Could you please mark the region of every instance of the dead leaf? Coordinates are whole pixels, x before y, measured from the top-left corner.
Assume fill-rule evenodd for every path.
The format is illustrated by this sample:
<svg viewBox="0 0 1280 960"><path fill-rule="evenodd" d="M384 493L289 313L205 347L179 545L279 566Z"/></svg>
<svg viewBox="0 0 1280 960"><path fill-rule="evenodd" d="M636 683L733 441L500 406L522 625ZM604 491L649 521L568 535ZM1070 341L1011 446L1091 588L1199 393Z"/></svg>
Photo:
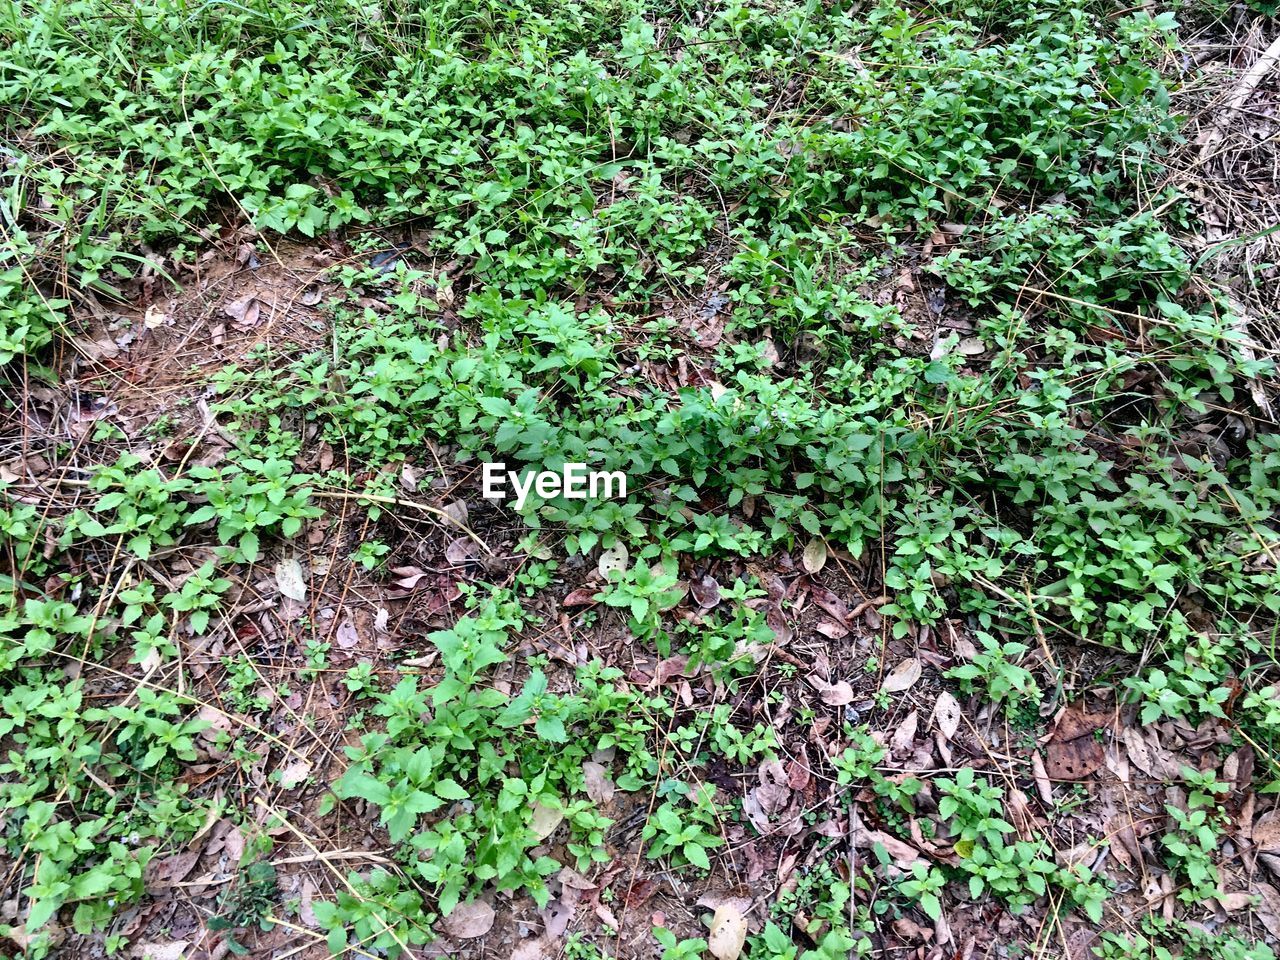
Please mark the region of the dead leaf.
<svg viewBox="0 0 1280 960"><path fill-rule="evenodd" d="M283 559L276 563L274 572L277 586L281 594L290 599L300 602L304 601L307 593L307 587L303 571L300 562L295 559Z"/></svg>
<svg viewBox="0 0 1280 960"><path fill-rule="evenodd" d="M1065 781L1077 781L1089 777L1104 763L1105 755L1102 745L1090 737L1081 737L1066 741L1053 741L1048 744L1045 753L1045 769L1050 780Z"/></svg>
<svg viewBox="0 0 1280 960"><path fill-rule="evenodd" d="M1269 812L1264 814L1253 824L1251 834L1253 843L1260 851L1275 854L1280 853L1280 817L1273 813Z"/></svg>
<svg viewBox="0 0 1280 960"><path fill-rule="evenodd" d="M956 733L962 716L961 709L955 697L947 691L942 691L935 702L932 718L933 724L946 739L950 740Z"/></svg>
<svg viewBox="0 0 1280 960"><path fill-rule="evenodd" d="M809 590L814 602L838 622L845 623L850 615L848 606L842 598L819 584L810 584Z"/></svg>
<svg viewBox="0 0 1280 960"><path fill-rule="evenodd" d="M1045 751L1045 769L1050 780L1079 781L1091 775L1105 762L1105 752L1102 744L1097 738L1097 733L1104 722L1085 713L1077 705L1069 705L1062 713Z"/></svg>
<svg viewBox="0 0 1280 960"><path fill-rule="evenodd" d="M718 582L708 574L691 580L689 586L691 595L700 608L711 609L720 603L720 588Z"/></svg>
<svg viewBox="0 0 1280 960"><path fill-rule="evenodd" d="M233 325L241 329L249 329L257 326L260 316L260 305L254 294L249 294L225 305L223 309L224 313L233 320Z"/></svg>
<svg viewBox="0 0 1280 960"><path fill-rule="evenodd" d="M888 855L899 867L908 868L915 862L924 860L923 855L913 846L890 834L880 831L870 830L859 833L858 845L869 848L877 844L883 846Z"/></svg>
<svg viewBox="0 0 1280 960"><path fill-rule="evenodd" d="M600 574L608 580L613 571L626 571L629 555L626 545L619 541L612 547L601 551L597 567Z"/></svg>
<svg viewBox="0 0 1280 960"><path fill-rule="evenodd" d="M541 960L544 956L547 945L543 937L539 937L523 941L514 948L510 956L510 960Z"/></svg>
<svg viewBox="0 0 1280 960"><path fill-rule="evenodd" d="M843 706L852 702L854 698L854 693L848 681L842 681L832 684L815 674L809 677L808 682L818 691L821 701L830 706Z"/></svg>
<svg viewBox="0 0 1280 960"><path fill-rule="evenodd" d="M139 960L182 960L191 941L182 940L165 943L144 942L136 945L131 950L132 956Z"/></svg>
<svg viewBox="0 0 1280 960"><path fill-rule="evenodd" d="M802 556L802 565L808 573L815 574L822 570L827 560L828 552L826 543L822 538L814 537L809 542L804 549Z"/></svg>
<svg viewBox="0 0 1280 960"><path fill-rule="evenodd" d="M1253 901L1253 895L1245 890L1216 895L1214 898L1226 913L1236 913L1250 906Z"/></svg>
<svg viewBox="0 0 1280 960"><path fill-rule="evenodd" d="M1072 704L1065 707L1060 713L1052 733L1053 739L1063 741L1094 735L1099 730L1109 725L1111 718L1087 713L1077 704Z"/></svg>
<svg viewBox="0 0 1280 960"><path fill-rule="evenodd" d="M467 526L468 522L468 510L467 505L464 500L458 499L446 505L442 508L443 512L453 520L460 526Z"/></svg>
<svg viewBox="0 0 1280 960"><path fill-rule="evenodd" d="M791 627L780 607L775 603L766 607L766 624L775 635L775 643L780 646L785 646L791 641L793 634Z"/></svg>
<svg viewBox="0 0 1280 960"><path fill-rule="evenodd" d="M751 897L745 896L735 896L731 891L713 887L706 890L696 901L697 905L714 911L726 904L733 906L736 910L745 916L750 910L753 902Z"/></svg>
<svg viewBox="0 0 1280 960"><path fill-rule="evenodd" d="M529 825L538 840L544 840L552 834L564 819L563 811L547 807L539 803L535 802L532 809L533 813Z"/></svg>
<svg viewBox="0 0 1280 960"><path fill-rule="evenodd" d="M493 907L481 899L459 905L446 917L441 922L441 927L447 935L460 939L474 939L485 935L493 926L496 914Z"/></svg>
<svg viewBox="0 0 1280 960"><path fill-rule="evenodd" d="M1280 856L1259 851L1258 860L1272 875L1275 879L1280 880Z"/></svg>
<svg viewBox="0 0 1280 960"><path fill-rule="evenodd" d="M563 867L557 875L557 879L563 886L576 891L588 891L596 889L596 885L576 871L568 867Z"/></svg>
<svg viewBox="0 0 1280 960"><path fill-rule="evenodd" d="M917 682L922 674L922 667L918 658L912 657L903 661L886 676L881 684L880 691L886 693L893 693L905 691Z"/></svg>
<svg viewBox="0 0 1280 960"><path fill-rule="evenodd" d="M574 914L574 909L559 899L551 901L539 911L543 921L546 932L546 936L550 939L555 940L563 936Z"/></svg>
<svg viewBox="0 0 1280 960"><path fill-rule="evenodd" d="M404 590L413 590L421 579L429 576L428 572L413 566L391 568L391 572L396 575L396 585Z"/></svg>
<svg viewBox="0 0 1280 960"><path fill-rule="evenodd" d="M632 878L623 897L623 902L630 908L634 908L643 904L657 892L657 886L653 881L646 878Z"/></svg>
<svg viewBox="0 0 1280 960"><path fill-rule="evenodd" d="M688 657L684 655L677 655L658 662L655 668L654 681L658 684L665 684L676 678L683 676L688 666Z"/></svg>
<svg viewBox="0 0 1280 960"><path fill-rule="evenodd" d="M1050 807L1054 806L1053 785L1045 769L1044 763L1038 752L1032 751L1031 756L1033 776L1037 786L1037 791L1045 804Z"/></svg>
<svg viewBox="0 0 1280 960"><path fill-rule="evenodd" d="M933 936L934 931L918 924L909 918L903 917L893 921L892 927L895 934L906 943L911 944L924 943Z"/></svg>
<svg viewBox="0 0 1280 960"><path fill-rule="evenodd" d="M75 337L72 342L75 348L80 354L90 360L112 359L120 354L120 347L112 340L107 338L93 339L86 337Z"/></svg>
<svg viewBox="0 0 1280 960"><path fill-rule="evenodd" d="M336 641L341 648L349 649L359 644L359 635L350 615L346 615L339 623L334 635Z"/></svg>
<svg viewBox="0 0 1280 960"><path fill-rule="evenodd" d="M777 813L785 809L792 793L790 787L783 784L773 783L763 783L752 791L762 811L767 815Z"/></svg>
<svg viewBox="0 0 1280 960"><path fill-rule="evenodd" d="M448 544L445 551L445 557L452 564L462 564L475 557L477 546L474 541L466 537L459 537Z"/></svg>
<svg viewBox="0 0 1280 960"><path fill-rule="evenodd" d="M811 780L812 775L808 765L807 747L801 745L801 757L790 760L787 767L787 784L794 790L804 790Z"/></svg>
<svg viewBox="0 0 1280 960"><path fill-rule="evenodd" d="M714 912L708 939L708 950L718 960L737 960L743 949L747 932L747 921L743 914L734 904L726 902L721 904Z"/></svg>
<svg viewBox="0 0 1280 960"><path fill-rule="evenodd" d="M912 711L904 720L892 736L890 743L891 753L895 756L903 756L909 753L914 745L919 720L918 711Z"/></svg>
<svg viewBox="0 0 1280 960"><path fill-rule="evenodd" d="M1176 780L1180 771L1180 764L1171 752L1162 747L1154 731L1137 729L1132 727L1125 727L1119 731L1119 736L1125 746L1129 761L1150 778L1157 780Z"/></svg>
<svg viewBox="0 0 1280 960"><path fill-rule="evenodd" d="M817 632L830 639L835 640L842 639L849 635L849 630L840 624L830 620L822 620L815 628Z"/></svg>
<svg viewBox="0 0 1280 960"><path fill-rule="evenodd" d="M755 790L751 790L743 799L742 808L749 821L761 835L766 835L770 834L770 825L768 816L757 797Z"/></svg>
<svg viewBox="0 0 1280 960"><path fill-rule="evenodd" d="M972 661L977 655L977 650L974 644L967 637L953 634L952 653L958 659L966 661Z"/></svg>
<svg viewBox="0 0 1280 960"><path fill-rule="evenodd" d="M1251 883L1252 891L1260 896L1260 901L1255 908L1255 913L1259 920L1273 937L1280 938L1280 892L1272 885L1255 879Z"/></svg>
<svg viewBox="0 0 1280 960"><path fill-rule="evenodd" d="M935 922L934 932L938 945L944 945L951 943L953 939L953 935L945 913L942 913Z"/></svg>
<svg viewBox="0 0 1280 960"><path fill-rule="evenodd" d="M582 606L591 604L596 602L595 597L599 591L595 588L583 587L574 590L567 594L562 602L562 606Z"/></svg>
<svg viewBox="0 0 1280 960"><path fill-rule="evenodd" d="M149 890L160 890L182 881L191 872L201 855L202 849L184 851L151 863L146 870L147 886Z"/></svg>
<svg viewBox="0 0 1280 960"><path fill-rule="evenodd" d="M606 905L601 903L597 903L594 909L595 914L609 931L617 931L621 928L619 922L610 908Z"/></svg>
<svg viewBox="0 0 1280 960"><path fill-rule="evenodd" d="M595 804L605 804L611 801L616 789L615 785L608 775L607 769L604 765L587 760L583 765L584 784L588 796Z"/></svg>
<svg viewBox="0 0 1280 960"><path fill-rule="evenodd" d="M311 763L304 759L299 759L280 770L280 786L285 790L291 789L301 783L310 775L312 768Z"/></svg>

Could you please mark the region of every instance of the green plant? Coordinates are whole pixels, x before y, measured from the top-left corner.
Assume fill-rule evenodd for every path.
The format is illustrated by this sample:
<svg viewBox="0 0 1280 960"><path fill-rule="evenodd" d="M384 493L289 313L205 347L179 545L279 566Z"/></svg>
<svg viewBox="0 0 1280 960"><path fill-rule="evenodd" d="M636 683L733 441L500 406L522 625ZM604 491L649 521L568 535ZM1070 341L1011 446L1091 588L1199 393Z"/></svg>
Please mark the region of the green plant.
<svg viewBox="0 0 1280 960"><path fill-rule="evenodd" d="M220 596L231 588L231 582L225 578L216 577L214 564L206 563L189 575L175 591L171 591L162 598L161 603L177 614L186 614L191 630L198 634L207 631L212 612L220 605Z"/></svg>
<svg viewBox="0 0 1280 960"><path fill-rule="evenodd" d="M367 801L377 812L391 839L401 850L406 869L436 892L440 914L449 915L463 895L490 881L500 889L524 890L542 903L548 898L544 878L562 867L549 856L532 854L545 837L546 824L567 823L573 853L579 863L598 860L607 821L571 796L583 790L582 763L597 749L617 749L628 772L616 780L624 788L649 773L654 763L645 746L645 735L634 736L626 717L644 701L616 684L620 672L595 664L578 670L579 695L553 694L542 671L534 669L518 695L509 698L481 682L489 668L508 659L502 648L507 632L523 623L523 613L510 591L492 591L487 595L469 594L474 613L430 637L446 669L442 679L425 691L414 676L405 676L386 694L373 692L373 715L385 721L385 732L365 732L358 747L346 749L352 763L334 787L338 799ZM509 775L513 764L523 775Z"/></svg>
<svg viewBox="0 0 1280 960"><path fill-rule="evenodd" d="M372 664L368 661L361 661L354 666L348 669L343 678L343 685L350 691L357 694L370 695L378 691L378 683Z"/></svg>
<svg viewBox="0 0 1280 960"><path fill-rule="evenodd" d="M307 640L305 646L305 654L306 666L299 672L303 679L312 679L328 667L328 655L332 645L312 638Z"/></svg>
<svg viewBox="0 0 1280 960"><path fill-rule="evenodd" d="M1157 915L1143 917L1139 923L1140 932L1128 934L1104 932L1094 952L1101 960L1126 960L1132 956L1146 960L1174 960L1179 957L1189 960L1274 960L1275 954L1271 948L1246 932L1233 927L1209 932L1194 924L1181 920L1169 921Z"/></svg>
<svg viewBox="0 0 1280 960"><path fill-rule="evenodd" d="M1037 719L1040 691L1022 640L1067 638L1113 650L1142 721L1229 719L1264 754L1280 735L1271 681L1280 576L1266 557L1280 537L1280 442L1252 406L1271 365L1248 341L1249 318L1201 274L1178 240L1195 229L1164 173L1178 126L1162 66L1181 63L1173 14L1061 1L1028 5L731 3L699 13L644 4L438 3L395 18L355 4L153 2L123 15L104 0L13 1L1 8L0 364L8 367L15 450L0 506L0 684L6 852L31 954L50 950L44 922L95 930L143 895L145 862L197 832L209 812L184 792L198 746L197 703L260 712L273 696L250 657L265 654L233 583L255 590L257 562L334 502L327 531L352 544L347 507L362 509L381 532L427 533L396 480L429 449L450 479L501 458L520 471L580 462L628 473L630 496L596 503L533 495L519 512L488 504L479 532L519 527L508 588L467 594L471 614L430 637L439 662L381 684L367 663L340 679L362 708L347 720L362 736L330 802L362 803L393 839L386 869L355 877L316 913L335 951L411 952L435 917L485 888L542 898L564 852L583 870L607 856L610 824L588 801L583 765L598 755L624 791L665 776L653 752L662 716L684 761L734 767L781 753L770 717L740 718L785 703L770 675L748 682L776 615L821 588L821 574L749 598L735 585L685 617L680 578L824 541L836 566L883 578L885 634L898 640L967 623L983 649L951 673L968 695L1001 701L1014 722ZM114 351L143 343L174 277L208 295L202 258L233 249L249 270L281 231L325 239L344 255L324 277L323 330L298 329L300 345L273 334L246 354L212 336L219 355L236 357L188 438L186 416L104 416L85 431L85 402L135 380ZM937 818L908 780L885 776L886 748L853 721L808 735L847 738L814 764L847 804L869 795L890 831L912 820L955 846L958 877L1018 908L1050 893L1097 917L1106 888L1084 869L1057 867L1040 837L1013 839L998 788L970 770L936 782ZM640 657L689 655L688 691L707 675L736 699L707 711L667 704L610 665L512 661L507 648L554 583L575 577L585 555L629 553L568 633L626 616ZM871 949L861 930L875 875L864 871L820 898L808 880L805 930L770 924L752 946L762 957L825 960ZM1161 844L1190 893L1211 889L1219 789L1201 779ZM645 842L677 861L706 855L721 831L714 797L664 789ZM187 637L241 652L197 677ZM135 455L169 430L192 456ZM350 560L374 571L393 549L368 540ZM71 320L71 304L110 332L87 344ZM234 739L229 762L252 766L265 743ZM147 303L132 329L112 305L138 292ZM46 380L74 398L46 423ZM907 896L936 896L935 876L912 873ZM386 231L344 226L413 223L408 244ZM323 669L323 644L310 642L303 676ZM815 727L830 713L801 702L794 714ZM834 594L819 605L848 628Z"/></svg>
<svg viewBox="0 0 1280 960"><path fill-rule="evenodd" d="M936 783L942 796L937 804L940 819L950 822L961 840L970 844L999 842L1004 835L1013 831L1013 827L999 815L1003 812L1003 792L991 784L977 780L972 769L967 767L959 770L954 779L941 778Z"/></svg>
<svg viewBox="0 0 1280 960"><path fill-rule="evenodd" d="M1003 818L1004 796L998 787L977 779L972 769L963 767L953 779L938 779L937 785L942 796L938 804L938 817L949 825L957 854L961 857L961 870L968 875L969 894L976 899L989 890L1019 910L1047 894L1051 886L1062 890L1074 905L1084 909L1094 922L1101 922L1103 904L1108 896L1108 888L1083 866L1059 866L1048 843L1043 839L1006 841L1015 828Z"/></svg>
<svg viewBox="0 0 1280 960"><path fill-rule="evenodd" d="M156 546L172 546L185 519L186 503L178 495L191 490L190 481L180 478L166 478L155 468L137 469L143 462L137 457L126 453L116 464L98 469L90 483L91 489L103 492L94 509L97 514L111 514L108 524L77 511L68 520L65 534L68 538L76 536L100 537L113 536L127 537L126 547L142 560L148 559Z"/></svg>
<svg viewBox="0 0 1280 960"><path fill-rule="evenodd" d="M855 940L844 925L835 925L824 934L815 949L804 949L796 945L782 928L770 922L759 937L752 937L751 956L759 956L771 960L835 960L850 956L850 950L856 956L866 955L867 950L859 945L868 942L866 938Z"/></svg>
<svg viewBox="0 0 1280 960"><path fill-rule="evenodd" d="M654 927L652 932L654 937L663 948L661 960L695 960L702 956L708 945L707 941L702 938L696 938L680 940L670 931L663 927Z"/></svg>
<svg viewBox="0 0 1280 960"><path fill-rule="evenodd" d="M233 885L219 897L218 912L207 920L208 929L213 932L232 931L223 938L229 952L240 957L251 951L235 939L234 932L243 928L256 925L264 932L269 931L274 924L267 918L279 896L275 866L267 862L259 860L240 865Z"/></svg>
<svg viewBox="0 0 1280 960"><path fill-rule="evenodd" d="M895 884L897 891L910 900L918 904L923 912L932 920L937 921L941 915L941 902L939 896L947 880L942 872L922 862L913 863L910 875Z"/></svg>
<svg viewBox="0 0 1280 960"><path fill-rule="evenodd" d="M646 821L640 839L648 844L646 856L652 859L668 857L673 866L690 864L704 871L712 869L707 851L723 845L724 841L719 834L719 814L714 800L715 788L708 783L693 787L677 784L672 786L677 798L667 800L654 809Z"/></svg>
<svg viewBox="0 0 1280 960"><path fill-rule="evenodd" d="M259 557L261 534L278 532L286 538L298 534L304 520L321 516L320 508L308 505L311 490L306 485L309 478L295 474L292 465L285 460L244 458L233 469L194 467L190 472L195 481L193 492L207 502L197 509L185 520L189 525L215 521L217 536L222 544L236 543L233 558L251 562Z"/></svg>
<svg viewBox="0 0 1280 960"><path fill-rule="evenodd" d="M346 889L339 889L333 901L316 900L311 906L317 921L327 932L327 947L332 956L341 956L353 941L362 948L384 951L389 957L397 957L435 939L429 928L435 915L427 909L420 895L392 872L376 867L366 879L353 872L346 879Z"/></svg>
<svg viewBox="0 0 1280 960"><path fill-rule="evenodd" d="M630 615L631 631L640 639L656 635L660 626L660 614L676 605L682 597L675 587L678 578L657 565L651 567L638 563L615 576L609 588L596 597L608 606L625 609Z"/></svg>
<svg viewBox="0 0 1280 960"><path fill-rule="evenodd" d="M367 571L371 571L377 568L391 549L388 545L377 541L365 541L359 545L349 558L358 563Z"/></svg>
<svg viewBox="0 0 1280 960"><path fill-rule="evenodd" d="M959 681L965 692L972 692L980 685L990 700L998 702L1015 695L1021 701L1039 701L1040 689L1032 674L1016 662L1030 649L1026 644L1014 641L1002 643L981 630L975 635L983 648L968 662L953 668L946 673L947 677Z"/></svg>
<svg viewBox="0 0 1280 960"><path fill-rule="evenodd" d="M765 614L744 605L734 605L731 615L722 620L714 614L699 624L684 623L677 630L677 638L685 640L681 647L688 652L690 670L707 665L715 678L732 684L735 678L755 672L755 660L751 653L764 649L774 638L774 633L767 624ZM658 652L669 655L669 643L664 635L658 637ZM722 600L736 599L722 593Z"/></svg>
<svg viewBox="0 0 1280 960"><path fill-rule="evenodd" d="M242 712L258 712L268 709L271 704L270 698L261 692L266 686L266 682L254 660L247 655L223 657L223 665L226 670L227 701L235 710Z"/></svg>
<svg viewBox="0 0 1280 960"><path fill-rule="evenodd" d="M1174 828L1160 839L1169 861L1190 884L1179 896L1192 901L1200 901L1215 895L1220 875L1212 857L1220 845L1219 833L1225 823L1225 812L1219 804L1219 797L1229 793L1230 785L1218 781L1212 770L1201 772L1185 767L1180 772L1190 788L1185 809L1167 803L1165 808Z"/></svg>

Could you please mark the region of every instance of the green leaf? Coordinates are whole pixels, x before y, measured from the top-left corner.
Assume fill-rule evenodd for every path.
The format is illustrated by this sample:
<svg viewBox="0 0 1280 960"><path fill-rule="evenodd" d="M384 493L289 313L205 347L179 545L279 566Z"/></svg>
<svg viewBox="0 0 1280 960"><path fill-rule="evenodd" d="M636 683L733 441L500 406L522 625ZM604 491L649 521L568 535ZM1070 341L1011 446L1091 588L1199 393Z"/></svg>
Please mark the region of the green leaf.
<svg viewBox="0 0 1280 960"><path fill-rule="evenodd" d="M704 848L700 845L693 842L685 844L682 849L684 856L688 859L690 863L704 870L710 870L710 863L709 858Z"/></svg>
<svg viewBox="0 0 1280 960"><path fill-rule="evenodd" d="M390 801L391 793L389 786L357 767L353 767L338 781L336 793L344 799L362 799L383 807Z"/></svg>
<svg viewBox="0 0 1280 960"><path fill-rule="evenodd" d="M469 799L469 793L452 779L445 778L435 782L432 788L435 794L445 800L462 801Z"/></svg>
<svg viewBox="0 0 1280 960"><path fill-rule="evenodd" d="M919 902L922 910L931 920L937 921L941 915L941 905L937 895L930 893L924 893L921 897Z"/></svg>
<svg viewBox="0 0 1280 960"><path fill-rule="evenodd" d="M335 926L331 928L326 940L327 947L331 955L335 957L342 955L346 950L348 942L348 934L346 929L341 926Z"/></svg>
<svg viewBox="0 0 1280 960"><path fill-rule="evenodd" d="M564 723L558 716L542 716L536 721L535 730L540 737L554 743L566 743L569 738Z"/></svg>
<svg viewBox="0 0 1280 960"><path fill-rule="evenodd" d="M924 373L925 379L928 383L938 385L947 383L954 379L954 375L949 366L939 361L932 361L926 367Z"/></svg>

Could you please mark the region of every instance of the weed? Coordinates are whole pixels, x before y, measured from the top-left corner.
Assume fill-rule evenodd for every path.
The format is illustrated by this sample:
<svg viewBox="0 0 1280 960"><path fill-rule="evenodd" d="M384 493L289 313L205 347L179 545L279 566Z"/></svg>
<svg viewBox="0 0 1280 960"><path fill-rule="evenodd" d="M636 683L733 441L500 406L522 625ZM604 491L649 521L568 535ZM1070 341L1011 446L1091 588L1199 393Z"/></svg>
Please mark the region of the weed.
<svg viewBox="0 0 1280 960"><path fill-rule="evenodd" d="M724 841L720 834L720 815L714 798L715 788L710 784L688 787L682 784L674 784L672 792L676 795L658 806L647 819L641 835L641 840L648 843L647 856L654 858L668 857L673 866L690 864L704 871L712 869L707 851L723 845Z"/></svg>
<svg viewBox="0 0 1280 960"><path fill-rule="evenodd" d="M1083 3L904 6L729 3L695 18L630 0L612 6L464 3L391 19L345 4L154 4L126 18L100 0L13 1L0 10L4 241L0 248L0 363L22 387L24 475L42 438L57 482L23 476L0 487L0 557L8 603L0 614L0 731L14 742L0 770L8 852L33 956L49 952L44 926L65 906L84 933L142 895L145 863L198 831L209 811L189 797L179 772L197 759L198 714L179 651L188 636L215 643L256 564L322 514L320 494L341 493L380 521L404 461L446 449L451 467L503 459L520 470L582 462L628 473L631 496L601 503L532 496L518 514L522 571L506 587L466 592L469 615L430 636L440 673L381 681L367 662L342 674L360 737L329 801L363 805L391 837L387 868L354 875L314 911L332 950L401 954L428 942L430 924L482 889L525 892L543 904L561 856L584 870L606 858L608 821L586 798L583 762L608 755L619 790L658 780L656 717L680 718L669 739L695 771L704 751L740 766L781 753L775 729L720 706L688 716L596 661L563 672L536 662L500 690L493 675L545 590L597 550L628 558L595 593L605 620L618 610L644 653L679 654L736 696L754 694L755 650L778 640L741 580L698 622L671 623L689 565L783 553L820 536L838 560L882 576L889 639L954 618L968 623L982 649L948 674L968 695L1002 703L1015 726L1036 717L1042 692L1027 659L1032 639L1064 635L1142 660L1123 688L1145 723L1225 718L1262 745L1280 738L1267 626L1280 611L1280 572L1262 559L1280 537L1280 443L1248 409L1255 379L1266 373L1231 302L1205 285L1175 238L1187 219L1176 193L1151 194L1176 125L1159 64L1172 61L1177 25L1170 12L1098 11ZM217 375L210 414L237 441L220 462L180 467L150 456L117 424L100 420L73 452L53 429L34 439L33 389L71 337L70 306L152 287L167 265L196 263L233 210L261 234L290 232L346 244L324 348L281 352L273 341ZM1001 790L967 768L936 781L936 818L916 782L884 776L885 745L847 722L828 765L846 803L864 787L892 830L912 821L953 844L959 864L880 878L933 917L943 877L1020 908L1053 894L1099 919L1107 888L1083 868L1058 866L1044 838L1012 835ZM871 871L836 882L830 896L807 885L810 949L771 922L751 947L768 960L830 960L866 950ZM649 855L705 871L722 840L715 792L665 781L642 838ZM1187 809L1171 803L1162 849L1192 898L1213 892L1221 784L1189 772ZM236 712L266 711L276 693L247 654L228 654L218 675ZM265 917L268 890L250 866L225 914L231 930ZM347 225L411 221L422 226L410 251ZM344 452L346 465L315 475L298 466L313 441ZM102 685L118 633L141 683ZM393 555L391 545L367 539L349 557L371 573ZM109 366L85 357L66 382L84 390ZM331 651L310 639L301 675L316 679ZM1251 956L1242 944L1212 949L1189 934L1182 940L1208 956ZM704 946L654 932L672 960ZM196 556L192 573L164 575L171 555ZM255 763L253 744L236 739L233 762ZM145 433L165 438L176 421L160 416ZM692 350L689 322L717 339ZM802 702L800 723L825 722Z"/></svg>
<svg viewBox="0 0 1280 960"><path fill-rule="evenodd" d="M234 884L219 898L218 912L206 922L211 932L236 931L255 925L265 932L274 926L267 918L279 897L275 867L264 860L241 865ZM223 941L231 953L238 956L249 954L249 948L239 943L231 932Z"/></svg>

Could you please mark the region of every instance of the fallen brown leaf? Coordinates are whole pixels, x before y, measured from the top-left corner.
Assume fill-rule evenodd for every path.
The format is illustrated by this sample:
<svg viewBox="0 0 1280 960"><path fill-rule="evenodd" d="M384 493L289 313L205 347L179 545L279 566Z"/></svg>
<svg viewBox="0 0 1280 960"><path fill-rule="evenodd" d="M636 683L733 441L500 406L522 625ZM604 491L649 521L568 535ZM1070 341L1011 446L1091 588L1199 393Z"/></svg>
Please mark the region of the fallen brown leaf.
<svg viewBox="0 0 1280 960"><path fill-rule="evenodd" d="M808 677L808 682L818 691L821 701L830 706L843 706L852 702L854 698L853 690L847 681L842 681L832 684L815 674Z"/></svg>
<svg viewBox="0 0 1280 960"><path fill-rule="evenodd" d="M922 674L922 667L918 658L911 657L898 664L883 680L880 688L880 692L891 693L902 692L914 685L920 678Z"/></svg>
<svg viewBox="0 0 1280 960"><path fill-rule="evenodd" d="M802 565L808 573L815 574L822 570L826 563L828 554L827 546L824 540L818 537L813 537L805 547L802 556Z"/></svg>
<svg viewBox="0 0 1280 960"><path fill-rule="evenodd" d="M747 921L743 914L734 903L724 902L715 910L708 939L708 951L718 960L737 960L743 949L747 932Z"/></svg>
<svg viewBox="0 0 1280 960"><path fill-rule="evenodd" d="M958 701L950 692L942 691L935 702L932 718L933 723L946 739L950 740L956 734L962 715Z"/></svg>
<svg viewBox="0 0 1280 960"><path fill-rule="evenodd" d="M606 767L596 762L588 761L583 763L584 784L588 797L596 804L605 804L612 800L616 789L615 785L610 778Z"/></svg>
<svg viewBox="0 0 1280 960"><path fill-rule="evenodd" d="M1102 743L1096 738L1106 719L1085 713L1075 704L1064 708L1045 751L1045 766L1048 777L1053 780L1066 781L1078 781L1088 777L1104 764L1105 752Z"/></svg>
<svg viewBox="0 0 1280 960"><path fill-rule="evenodd" d="M493 926L496 916L494 908L484 900L476 900L468 903L460 904L446 917L441 922L441 928L450 936L460 939L474 939L485 935Z"/></svg>

